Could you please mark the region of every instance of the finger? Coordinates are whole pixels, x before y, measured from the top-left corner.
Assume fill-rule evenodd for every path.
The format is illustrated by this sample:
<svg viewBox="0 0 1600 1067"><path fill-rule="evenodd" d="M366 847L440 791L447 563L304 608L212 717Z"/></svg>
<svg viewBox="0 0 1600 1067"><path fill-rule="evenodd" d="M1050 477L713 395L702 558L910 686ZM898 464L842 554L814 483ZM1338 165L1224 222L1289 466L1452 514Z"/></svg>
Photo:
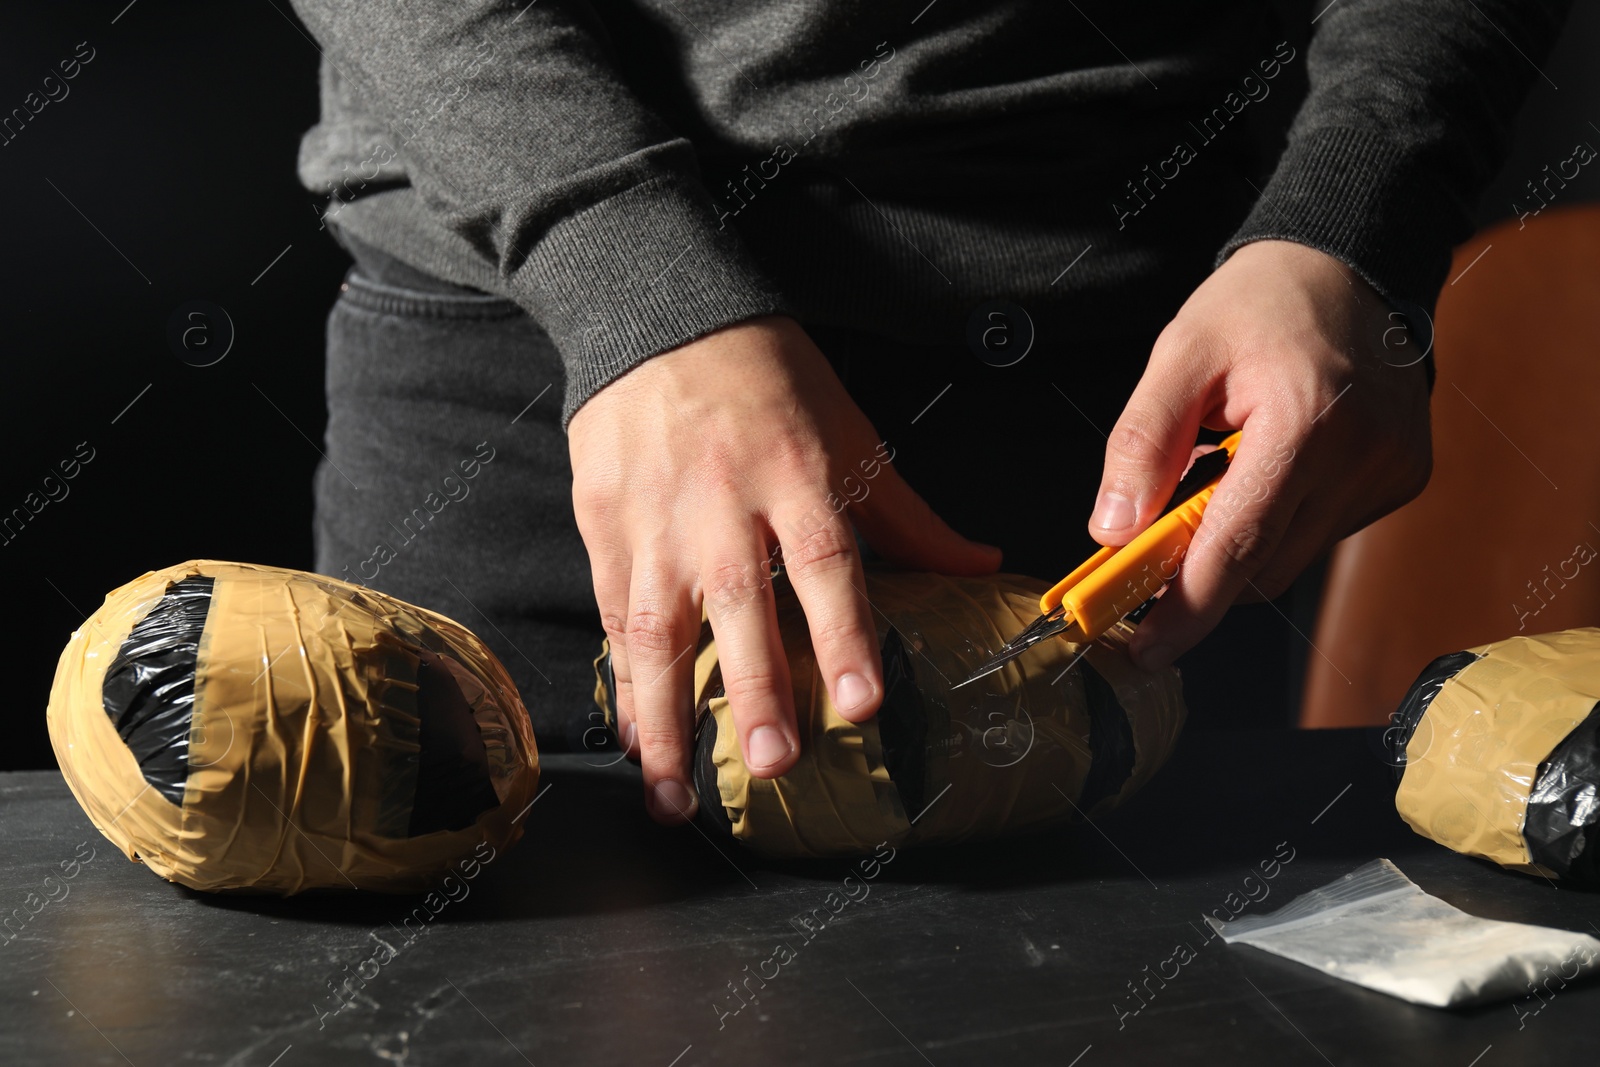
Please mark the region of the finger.
<svg viewBox="0 0 1600 1067"><path fill-rule="evenodd" d="M607 638L613 681L613 700L616 711L616 729L618 741L629 758L638 760L638 748L634 723L634 691L631 660L628 653L627 628L631 566L626 553L612 552L602 556L590 550L592 580L602 626Z"/></svg>
<svg viewBox="0 0 1600 1067"><path fill-rule="evenodd" d="M1299 576L1332 542L1329 533L1331 516L1320 515L1307 501L1302 501L1289 520L1286 532L1271 558L1265 562L1236 597L1235 604L1255 603L1275 600L1289 590Z"/></svg>
<svg viewBox="0 0 1600 1067"><path fill-rule="evenodd" d="M1265 564L1238 598L1238 604L1275 599L1283 594L1310 565L1340 541L1393 511L1395 506L1387 500L1375 507L1370 502L1371 485L1358 480L1342 493L1313 489L1305 494L1290 521L1289 528L1272 559ZM1300 475L1311 486L1335 485L1335 479L1306 472Z"/></svg>
<svg viewBox="0 0 1600 1067"><path fill-rule="evenodd" d="M1159 515L1189 462L1201 420L1206 382L1203 365L1197 356L1154 355L1107 440L1104 469L1089 527L1090 535L1104 545L1124 545Z"/></svg>
<svg viewBox="0 0 1600 1067"><path fill-rule="evenodd" d="M1001 549L969 540L953 529L890 467L880 474L868 496L850 512L855 525L867 542L887 561L904 567L958 576L974 576L992 573L1000 567Z"/></svg>
<svg viewBox="0 0 1600 1067"><path fill-rule="evenodd" d="M1369 497L1371 485L1363 481L1339 481L1342 470L1327 471L1324 465L1313 471L1307 463L1296 470L1296 480L1310 487L1301 497L1287 531L1272 558L1264 564L1239 597L1239 603L1276 599L1290 588L1303 571L1340 541L1387 512L1387 504L1373 510Z"/></svg>
<svg viewBox="0 0 1600 1067"><path fill-rule="evenodd" d="M1195 460L1221 447L1217 445L1200 444L1193 447L1183 474L1187 475ZM1235 599L1235 604L1251 603L1274 598L1273 596L1265 597L1256 595L1253 588L1247 588ZM1261 572L1263 576L1273 570L1274 562L1269 562ZM1260 575L1257 579L1253 580L1253 587L1258 587L1263 583ZM1279 558L1284 554L1284 547L1280 547Z"/></svg>
<svg viewBox="0 0 1600 1067"><path fill-rule="evenodd" d="M1175 578L1150 614L1141 622L1130 646L1135 659L1148 670L1167 665L1207 634L1268 562L1276 556L1304 494L1296 488L1295 468L1297 449L1285 443L1288 434L1276 433L1258 417L1246 430L1238 450L1206 507L1199 526Z"/></svg>
<svg viewBox="0 0 1600 1067"><path fill-rule="evenodd" d="M779 519L785 569L806 616L820 673L828 689L834 708L850 722L863 722L878 710L883 694L882 670L871 606L865 594L865 579L852 528L845 518L820 501L812 509Z"/></svg>
<svg viewBox="0 0 1600 1067"><path fill-rule="evenodd" d="M639 762L639 749L634 712L634 689L631 676L631 667L627 654L625 638L610 644L615 691L614 696L617 711L616 738L626 758L635 763Z"/></svg>
<svg viewBox="0 0 1600 1067"><path fill-rule="evenodd" d="M632 573L627 614L626 638L631 675L634 736L638 745L649 813L659 822L670 824L688 820L695 814L696 798L690 783L690 739L692 731L693 650L700 626L690 582L678 577L669 561L677 556L664 550L637 555Z"/></svg>
<svg viewBox="0 0 1600 1067"><path fill-rule="evenodd" d="M724 687L748 769L757 778L776 778L791 768L799 752L789 671L777 624L764 532L751 527L741 534L725 532L722 541L701 551L707 563L702 580L707 613L715 638Z"/></svg>

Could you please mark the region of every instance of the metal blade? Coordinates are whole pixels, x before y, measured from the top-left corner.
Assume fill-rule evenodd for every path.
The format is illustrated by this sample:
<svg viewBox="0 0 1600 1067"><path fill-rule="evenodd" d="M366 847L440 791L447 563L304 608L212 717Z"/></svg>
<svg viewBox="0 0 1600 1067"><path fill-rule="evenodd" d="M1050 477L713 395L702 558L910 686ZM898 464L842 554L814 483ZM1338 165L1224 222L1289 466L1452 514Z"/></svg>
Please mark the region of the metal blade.
<svg viewBox="0 0 1600 1067"><path fill-rule="evenodd" d="M952 687L958 689L997 671L1037 643L1066 630L1071 624L1071 620L1064 606L1057 605L1051 612L1041 615L1011 639L996 653L986 660L965 680Z"/></svg>
<svg viewBox="0 0 1600 1067"><path fill-rule="evenodd" d="M997 671L1038 642L1067 630L1072 622L1065 608L1059 604L1054 610L1041 616L1011 639L996 653L986 660L965 680L952 687L957 690ZM1227 470L1231 457L1225 450L1219 448L1196 459L1177 487L1162 514L1166 514L1216 480ZM1142 614L1155 601L1153 597L1129 613L1129 617Z"/></svg>

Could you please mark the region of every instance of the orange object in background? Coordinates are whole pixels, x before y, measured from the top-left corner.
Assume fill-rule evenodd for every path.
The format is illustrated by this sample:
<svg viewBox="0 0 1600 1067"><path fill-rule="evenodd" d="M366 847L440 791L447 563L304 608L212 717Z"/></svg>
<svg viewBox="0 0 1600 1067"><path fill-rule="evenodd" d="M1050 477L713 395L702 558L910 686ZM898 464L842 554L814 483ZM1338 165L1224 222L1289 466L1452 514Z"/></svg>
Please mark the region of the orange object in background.
<svg viewBox="0 0 1600 1067"><path fill-rule="evenodd" d="M1512 220L1487 229L1458 250L1436 312L1435 358L1438 374L1432 401L1435 466L1431 482L1420 498L1339 544L1331 559L1307 674L1300 725L1330 727L1384 724L1424 665L1439 655L1511 637L1600 624L1600 355L1600 204L1547 209L1522 223Z"/></svg>

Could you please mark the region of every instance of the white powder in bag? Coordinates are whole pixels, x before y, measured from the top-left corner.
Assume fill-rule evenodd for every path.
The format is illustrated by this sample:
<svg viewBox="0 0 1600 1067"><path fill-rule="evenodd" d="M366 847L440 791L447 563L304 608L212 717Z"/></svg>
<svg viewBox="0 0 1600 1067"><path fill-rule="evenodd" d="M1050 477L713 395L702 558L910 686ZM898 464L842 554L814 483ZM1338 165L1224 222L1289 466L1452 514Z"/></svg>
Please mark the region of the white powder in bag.
<svg viewBox="0 0 1600 1067"><path fill-rule="evenodd" d="M1424 892L1387 859L1379 859L1298 897L1274 912L1225 922L1206 917L1226 943L1244 943L1312 967L1330 975L1419 1004L1441 1007L1454 1007L1524 996L1537 984L1558 977L1563 984L1600 966L1600 941L1590 935L1526 924L1489 920L1472 916Z"/></svg>

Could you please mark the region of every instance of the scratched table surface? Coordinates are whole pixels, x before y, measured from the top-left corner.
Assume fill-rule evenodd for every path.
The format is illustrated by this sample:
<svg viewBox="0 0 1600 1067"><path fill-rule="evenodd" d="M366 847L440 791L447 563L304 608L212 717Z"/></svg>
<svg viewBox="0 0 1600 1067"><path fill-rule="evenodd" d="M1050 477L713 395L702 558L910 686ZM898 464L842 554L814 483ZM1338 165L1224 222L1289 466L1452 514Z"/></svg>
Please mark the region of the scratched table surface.
<svg viewBox="0 0 1600 1067"><path fill-rule="evenodd" d="M1388 856L1425 889L1476 915L1583 930L1600 923L1600 897L1462 858L1413 834L1394 814L1392 773L1377 755L1373 730L1307 733L1190 733L1150 790L1096 824L964 848L887 854L878 862L767 863L689 827L660 830L641 815L634 769L597 767L599 755L546 758L543 793L526 818L526 838L441 897L217 898L186 891L127 861L95 832L55 772L0 774L0 908L9 918L0 945L0 1064L214 1064L291 1067L313 1064L623 1064L662 1067L715 1063L1051 1064L1443 1064L1470 1067L1593 1061L1600 983L1551 984L1542 996L1459 1012L1416 1007L1246 947L1209 940L1203 914L1268 910L1377 856Z"/></svg>

